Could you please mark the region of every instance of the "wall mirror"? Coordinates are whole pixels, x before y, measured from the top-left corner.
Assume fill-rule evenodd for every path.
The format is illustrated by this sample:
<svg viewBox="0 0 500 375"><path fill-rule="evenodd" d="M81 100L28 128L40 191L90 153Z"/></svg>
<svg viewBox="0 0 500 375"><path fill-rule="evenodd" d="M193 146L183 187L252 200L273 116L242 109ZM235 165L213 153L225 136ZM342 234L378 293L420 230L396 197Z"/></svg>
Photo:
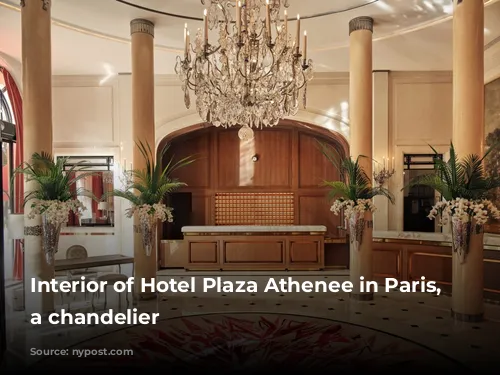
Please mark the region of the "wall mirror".
<svg viewBox="0 0 500 375"><path fill-rule="evenodd" d="M416 185L408 188L411 181L420 176L435 173L435 158L443 159L443 154L404 154L404 161L404 231L415 232L441 232L442 228L438 225L437 221L429 220L428 217L433 205L439 200L439 196L432 188L422 185Z"/></svg>
<svg viewBox="0 0 500 375"><path fill-rule="evenodd" d="M68 218L67 226L114 226L114 212L113 197L106 197L106 193L112 191L114 187L114 176L113 172L114 158L111 156L69 156L64 166L65 170L69 171L75 164L85 162L85 172L72 172L76 175L90 171L94 174L78 181L71 189L83 189L92 193L96 199L95 201L91 196L79 196L78 198L86 208L86 209L79 218L71 212ZM65 158L63 155L57 158Z"/></svg>

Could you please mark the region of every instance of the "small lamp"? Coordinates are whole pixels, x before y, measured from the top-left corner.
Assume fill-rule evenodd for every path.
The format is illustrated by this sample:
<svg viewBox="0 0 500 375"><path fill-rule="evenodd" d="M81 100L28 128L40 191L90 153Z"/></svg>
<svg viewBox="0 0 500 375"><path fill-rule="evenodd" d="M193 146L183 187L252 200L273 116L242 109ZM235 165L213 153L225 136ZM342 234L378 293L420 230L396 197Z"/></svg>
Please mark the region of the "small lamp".
<svg viewBox="0 0 500 375"><path fill-rule="evenodd" d="M98 210L101 211L106 211L102 217L102 218L106 218L107 217L108 203L106 202L99 202L98 205Z"/></svg>
<svg viewBox="0 0 500 375"><path fill-rule="evenodd" d="M7 218L7 223L8 237L12 240L19 240L23 254L23 273L25 272L25 261L24 250L25 252L24 240L25 236L24 231L25 226L24 219L24 214L9 214ZM21 310L25 310L25 279L23 274L23 303Z"/></svg>
<svg viewBox="0 0 500 375"><path fill-rule="evenodd" d="M9 214L7 219L7 223L8 235L10 239L15 240L23 240L24 238L24 214Z"/></svg>

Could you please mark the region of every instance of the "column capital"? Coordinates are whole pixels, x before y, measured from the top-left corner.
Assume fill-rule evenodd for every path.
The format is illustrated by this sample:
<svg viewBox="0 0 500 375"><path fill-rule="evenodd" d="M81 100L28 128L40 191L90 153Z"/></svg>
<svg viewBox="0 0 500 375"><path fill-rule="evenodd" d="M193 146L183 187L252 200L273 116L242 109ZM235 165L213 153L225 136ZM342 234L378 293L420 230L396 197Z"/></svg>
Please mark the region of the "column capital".
<svg viewBox="0 0 500 375"><path fill-rule="evenodd" d="M374 20L370 17L365 16L361 16L353 19L349 22L349 35L353 32L359 30L367 30L371 32L373 32L373 30Z"/></svg>
<svg viewBox="0 0 500 375"><path fill-rule="evenodd" d="M44 10L48 10L51 4L50 0L40 0L40 1L42 5L42 9ZM20 0L20 6L23 7L26 5L26 0Z"/></svg>
<svg viewBox="0 0 500 375"><path fill-rule="evenodd" d="M130 22L130 26L131 34L138 33L145 33L150 35L154 38L154 23L148 20L144 19L135 19Z"/></svg>

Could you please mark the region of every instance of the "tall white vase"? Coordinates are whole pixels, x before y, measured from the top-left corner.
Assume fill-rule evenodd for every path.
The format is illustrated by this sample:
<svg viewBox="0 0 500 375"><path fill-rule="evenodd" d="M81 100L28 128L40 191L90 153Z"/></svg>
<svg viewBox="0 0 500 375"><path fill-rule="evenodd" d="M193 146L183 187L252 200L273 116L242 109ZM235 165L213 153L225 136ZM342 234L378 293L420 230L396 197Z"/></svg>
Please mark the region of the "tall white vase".
<svg viewBox="0 0 500 375"><path fill-rule="evenodd" d="M452 221L451 228L453 241L452 246L452 304L451 309L453 318L458 321L475 322L483 321L484 315L484 308L483 295L484 291L483 278L483 269L484 265L483 252L483 236L484 238L483 226L477 225L473 222L466 223L462 223L458 221Z"/></svg>
<svg viewBox="0 0 500 375"><path fill-rule="evenodd" d="M373 300L373 292L362 291L360 285L362 276L365 281L371 281L373 274L373 255L372 251L373 245L373 226L372 213L366 212L363 214L356 214L348 219L350 258L350 280L353 285L353 290L350 296L353 300L366 301Z"/></svg>

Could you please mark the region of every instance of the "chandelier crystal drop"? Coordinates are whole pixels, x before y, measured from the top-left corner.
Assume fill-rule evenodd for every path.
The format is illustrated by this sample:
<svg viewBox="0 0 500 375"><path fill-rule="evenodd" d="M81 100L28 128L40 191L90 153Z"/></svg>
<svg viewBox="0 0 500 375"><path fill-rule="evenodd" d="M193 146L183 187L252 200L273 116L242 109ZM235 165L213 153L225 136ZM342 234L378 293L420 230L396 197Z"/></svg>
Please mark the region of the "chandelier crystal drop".
<svg viewBox="0 0 500 375"><path fill-rule="evenodd" d="M306 104L307 84L313 77L312 60L307 58L307 32L304 33L301 45L300 17L297 16L295 38L288 33L289 25L287 13L288 0L240 0L201 0L202 4L207 6L204 12L204 29L198 29L193 45L190 41L190 34L186 24L184 32L185 42L184 56L178 56L175 70L181 81L185 104L188 109L191 105L190 91L194 91L197 111L203 120L216 126L229 127L238 125L258 128L277 125L280 119L298 114L301 94L304 108ZM210 31L217 36L217 43L213 44L209 42Z"/></svg>

